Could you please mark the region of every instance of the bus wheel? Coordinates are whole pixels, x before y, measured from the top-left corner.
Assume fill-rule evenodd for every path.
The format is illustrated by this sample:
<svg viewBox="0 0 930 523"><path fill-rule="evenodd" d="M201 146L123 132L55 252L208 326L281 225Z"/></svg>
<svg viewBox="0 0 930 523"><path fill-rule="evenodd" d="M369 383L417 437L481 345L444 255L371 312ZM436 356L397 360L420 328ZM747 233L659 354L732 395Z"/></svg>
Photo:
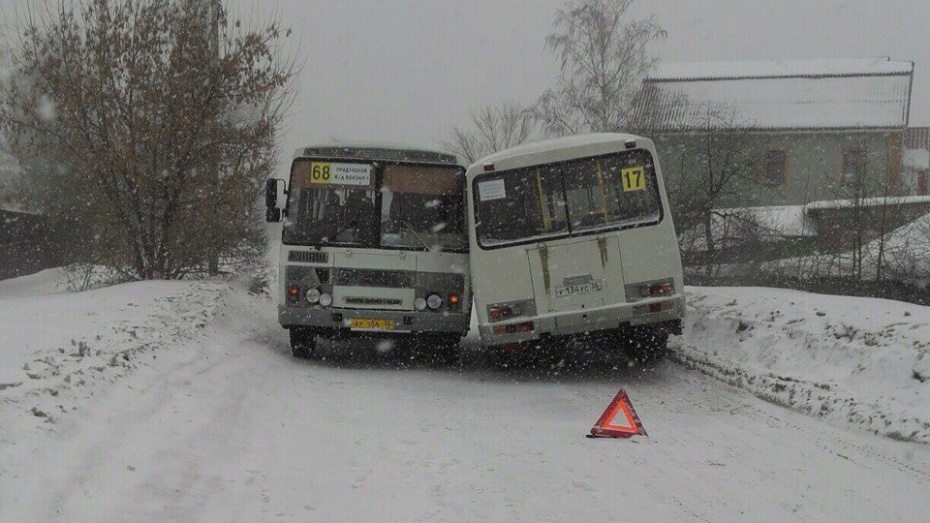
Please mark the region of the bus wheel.
<svg viewBox="0 0 930 523"><path fill-rule="evenodd" d="M667 351L668 333L660 333L648 327L646 328L638 329L631 334L628 339L627 353L628 357L636 363L647 365L653 365L664 357Z"/></svg>
<svg viewBox="0 0 930 523"><path fill-rule="evenodd" d="M512 343L512 344L492 346L486 348L486 352L488 360L488 364L493 368L500 370L506 369L511 370L522 367L525 362L525 355L523 352L524 346L519 343Z"/></svg>
<svg viewBox="0 0 930 523"><path fill-rule="evenodd" d="M435 334L416 341L423 341L416 350L431 364L442 365L453 365L458 361L459 355L459 347L461 336L457 334Z"/></svg>
<svg viewBox="0 0 930 523"><path fill-rule="evenodd" d="M313 353L316 347L316 341L317 333L312 329L304 327L293 327L289 329L291 350L294 357L302 359L308 359Z"/></svg>

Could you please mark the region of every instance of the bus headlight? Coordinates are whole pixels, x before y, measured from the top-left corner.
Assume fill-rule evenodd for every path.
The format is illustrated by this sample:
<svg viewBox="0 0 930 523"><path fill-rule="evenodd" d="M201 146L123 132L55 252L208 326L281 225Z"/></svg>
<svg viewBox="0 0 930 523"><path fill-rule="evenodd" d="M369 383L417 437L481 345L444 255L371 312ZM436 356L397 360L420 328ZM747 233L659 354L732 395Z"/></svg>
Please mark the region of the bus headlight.
<svg viewBox="0 0 930 523"><path fill-rule="evenodd" d="M426 301L429 308L433 310L437 310L441 307L443 303L443 299L437 294L433 293L428 296Z"/></svg>
<svg viewBox="0 0 930 523"><path fill-rule="evenodd" d="M316 288L312 288L307 291L305 296L308 303L312 304L316 304L320 302L322 294L320 290Z"/></svg>
<svg viewBox="0 0 930 523"><path fill-rule="evenodd" d="M423 298L417 298L414 303L416 310L420 311L424 311L427 307L427 300Z"/></svg>
<svg viewBox="0 0 930 523"><path fill-rule="evenodd" d="M333 299L331 295L324 293L322 295L321 293L319 300L319 304L325 307L329 307L333 303Z"/></svg>

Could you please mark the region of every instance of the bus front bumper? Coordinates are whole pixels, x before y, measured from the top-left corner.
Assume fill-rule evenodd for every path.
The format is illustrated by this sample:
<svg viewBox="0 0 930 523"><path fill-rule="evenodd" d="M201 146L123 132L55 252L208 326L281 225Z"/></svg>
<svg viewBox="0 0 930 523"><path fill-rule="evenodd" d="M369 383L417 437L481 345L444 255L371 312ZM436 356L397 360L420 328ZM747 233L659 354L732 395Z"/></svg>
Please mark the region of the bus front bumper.
<svg viewBox="0 0 930 523"><path fill-rule="evenodd" d="M506 345L560 337L574 337L603 334L634 328L652 327L658 330L673 334L681 334L681 325L685 309L685 301L683 295L664 299L651 299L633 303L625 303L591 309L516 318L498 323L479 325L479 333L485 346ZM650 313L649 307L654 304L667 304L665 309ZM513 326L513 332L498 332L508 330L506 326Z"/></svg>
<svg viewBox="0 0 930 523"><path fill-rule="evenodd" d="M445 311L437 312L365 310L355 309L290 307L279 304L278 309L280 325L285 328L300 327L309 327L337 331L341 330L349 332L395 334L433 332L465 335L469 331L471 313ZM375 320L380 322L389 321L392 328L365 329L353 327L353 320Z"/></svg>

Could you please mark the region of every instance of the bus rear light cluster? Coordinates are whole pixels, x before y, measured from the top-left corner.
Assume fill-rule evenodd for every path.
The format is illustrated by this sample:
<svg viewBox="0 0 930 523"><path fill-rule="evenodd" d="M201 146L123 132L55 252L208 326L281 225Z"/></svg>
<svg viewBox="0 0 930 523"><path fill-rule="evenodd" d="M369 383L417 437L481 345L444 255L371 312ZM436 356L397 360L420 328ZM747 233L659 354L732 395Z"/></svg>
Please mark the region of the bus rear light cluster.
<svg viewBox="0 0 930 523"><path fill-rule="evenodd" d="M523 322L523 323L500 326L496 326L493 330L494 334L509 334L533 332L535 328L534 322Z"/></svg>
<svg viewBox="0 0 930 523"><path fill-rule="evenodd" d="M500 320L508 318L514 316L514 311L512 307L508 306L498 306L490 308L489 315L490 319L495 320Z"/></svg>
<svg viewBox="0 0 930 523"><path fill-rule="evenodd" d="M671 301L665 301L667 302L655 303L649 305L649 313L657 313L674 309L674 303Z"/></svg>
<svg viewBox="0 0 930 523"><path fill-rule="evenodd" d="M663 282L655 284L640 286L640 297L646 298L651 297L659 297L671 295L674 290L674 288L671 282Z"/></svg>

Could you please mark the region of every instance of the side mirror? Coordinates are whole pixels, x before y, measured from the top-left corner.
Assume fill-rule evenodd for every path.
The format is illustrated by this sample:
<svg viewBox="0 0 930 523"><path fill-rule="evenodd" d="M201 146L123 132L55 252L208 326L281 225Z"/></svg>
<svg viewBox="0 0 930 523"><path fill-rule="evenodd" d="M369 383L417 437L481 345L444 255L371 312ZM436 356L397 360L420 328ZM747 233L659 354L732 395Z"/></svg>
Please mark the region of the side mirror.
<svg viewBox="0 0 930 523"><path fill-rule="evenodd" d="M272 178L267 180L265 189L266 207L270 209L277 207L277 197L278 187L280 180Z"/></svg>
<svg viewBox="0 0 930 523"><path fill-rule="evenodd" d="M282 218L282 214L281 209L276 207L266 209L266 221L270 223L276 223L280 222Z"/></svg>

